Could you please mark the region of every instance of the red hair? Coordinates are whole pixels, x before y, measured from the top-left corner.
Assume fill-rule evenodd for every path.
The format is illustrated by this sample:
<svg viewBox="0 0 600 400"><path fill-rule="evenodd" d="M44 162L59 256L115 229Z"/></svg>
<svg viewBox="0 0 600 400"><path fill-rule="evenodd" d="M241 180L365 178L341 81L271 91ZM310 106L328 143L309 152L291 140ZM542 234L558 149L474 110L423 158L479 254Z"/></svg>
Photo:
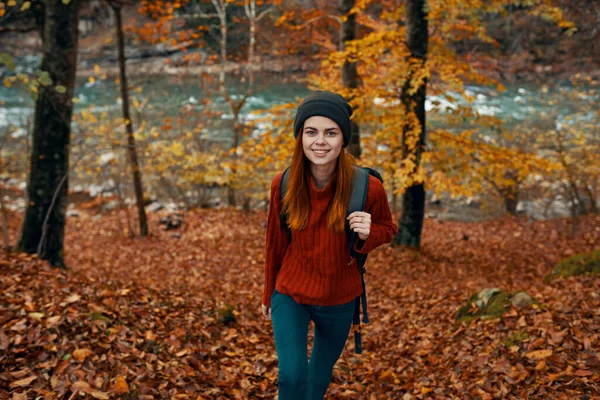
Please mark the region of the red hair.
<svg viewBox="0 0 600 400"><path fill-rule="evenodd" d="M296 144L289 173L288 189L283 199L282 209L287 215L288 226L293 230L302 230L307 226L310 215L309 186L310 173L309 161L305 156L302 143L302 132L297 138ZM347 213L347 207L350 196L351 189L353 157L345 152L343 147L337 159L336 169L333 173L338 175L333 199L329 206L327 218L327 225L330 230L339 233L344 232Z"/></svg>

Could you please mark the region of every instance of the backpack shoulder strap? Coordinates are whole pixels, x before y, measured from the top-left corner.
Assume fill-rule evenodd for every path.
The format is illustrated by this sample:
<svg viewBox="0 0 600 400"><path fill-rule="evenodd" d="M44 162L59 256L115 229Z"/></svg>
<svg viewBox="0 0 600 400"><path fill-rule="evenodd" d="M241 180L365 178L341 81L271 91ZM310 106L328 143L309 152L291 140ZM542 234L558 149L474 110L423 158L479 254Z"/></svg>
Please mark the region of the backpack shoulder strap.
<svg viewBox="0 0 600 400"><path fill-rule="evenodd" d="M373 176L378 179L382 184L383 182L383 178L380 173L376 170L372 168L366 167L361 167L366 170L367 170L368 174Z"/></svg>
<svg viewBox="0 0 600 400"><path fill-rule="evenodd" d="M353 166L353 172L350 197L347 210L347 216L356 211L363 211L365 206L368 191L369 175L369 171L365 168L357 166ZM359 236L354 232L350 231L348 222L346 222L346 231L348 238L348 243L350 254L355 257L354 246Z"/></svg>
<svg viewBox="0 0 600 400"><path fill-rule="evenodd" d="M364 277L365 270L364 266L366 259L366 255L358 254L354 249L355 244L358 239L358 233L349 230L349 224L346 220L346 231L349 253L355 259L361 273L361 282L363 290L361 295L355 299L355 306L353 318L353 328L355 339L355 353L362 354L360 315L360 305L362 301L363 322L368 323L366 288ZM356 211L364 211L368 191L369 177L369 170L358 166L353 166L353 172L350 197L348 205L347 214L348 215Z"/></svg>
<svg viewBox="0 0 600 400"><path fill-rule="evenodd" d="M288 236L291 236L291 231L287 223L287 215L283 209L283 200L287 192L289 179L289 167L285 169L282 175L280 183L280 203L282 206L280 214L280 229L285 232L286 232Z"/></svg>

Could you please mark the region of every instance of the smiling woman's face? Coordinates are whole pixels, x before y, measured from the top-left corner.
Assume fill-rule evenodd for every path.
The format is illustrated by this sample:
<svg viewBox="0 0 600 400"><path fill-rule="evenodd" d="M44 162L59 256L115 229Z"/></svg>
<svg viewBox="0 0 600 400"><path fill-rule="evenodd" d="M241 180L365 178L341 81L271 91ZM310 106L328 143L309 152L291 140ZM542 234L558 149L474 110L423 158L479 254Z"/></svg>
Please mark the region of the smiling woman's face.
<svg viewBox="0 0 600 400"><path fill-rule="evenodd" d="M319 116L314 116L309 118L305 121L302 133L302 140L304 153L310 162L318 166L323 166L335 163L341 151L343 144L343 136L340 128L337 123L327 117Z"/></svg>

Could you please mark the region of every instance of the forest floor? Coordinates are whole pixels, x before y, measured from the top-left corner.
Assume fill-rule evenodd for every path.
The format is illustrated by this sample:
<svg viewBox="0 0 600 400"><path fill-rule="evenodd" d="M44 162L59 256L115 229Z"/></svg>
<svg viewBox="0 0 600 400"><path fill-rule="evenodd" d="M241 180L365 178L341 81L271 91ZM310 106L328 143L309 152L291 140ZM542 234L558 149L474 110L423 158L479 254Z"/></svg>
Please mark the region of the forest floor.
<svg viewBox="0 0 600 400"><path fill-rule="evenodd" d="M58 270L28 255L0 255L0 399L74 398L83 393L89 398L273 399L277 390L277 361L270 322L260 316L266 214L262 211L249 213L224 209L191 211L184 214L185 222L178 231L161 230L160 213L150 214L150 238L129 238L121 233L126 221L117 222L117 212L99 218L85 213L67 220L65 244L67 270ZM600 277L586 276L543 282L557 262L568 256L600 247L600 215L583 217L574 235L569 220L537 221L511 217L485 222L465 223L426 219L420 252L381 247L368 260L367 288L371 323L364 328L363 355L355 355L352 335L335 369L327 399L600 399ZM456 311L477 290L495 287L511 292L528 291L541 305L509 309L501 319L456 323ZM10 237L14 243L21 216L10 215ZM225 305L233 307L234 322L222 323Z"/></svg>

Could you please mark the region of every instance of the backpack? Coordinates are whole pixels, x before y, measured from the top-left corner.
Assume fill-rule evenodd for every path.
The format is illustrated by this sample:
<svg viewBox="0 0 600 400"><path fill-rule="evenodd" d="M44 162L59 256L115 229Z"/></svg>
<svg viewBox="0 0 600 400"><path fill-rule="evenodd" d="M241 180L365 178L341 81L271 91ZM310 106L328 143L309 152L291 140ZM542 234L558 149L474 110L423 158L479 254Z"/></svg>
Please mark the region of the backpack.
<svg viewBox="0 0 600 400"><path fill-rule="evenodd" d="M365 265L368 254L359 254L354 249L355 244L358 239L358 234L349 229L349 223L346 219L346 234L350 256L355 259L360 272L363 291L362 294L355 299L355 307L353 319L353 328L355 343L355 354L362 354L361 337L360 312L360 304L362 300L363 323L369 323L367 309L366 289L364 275L366 272ZM366 167L353 166L351 193L347 210L347 216L356 211L364 211L368 191L369 175L373 176L383 183L383 178L376 170ZM289 174L289 166L284 172L281 179L280 188L280 200L282 203L288 188ZM291 230L287 223L287 215L282 210L280 216L280 228L291 238Z"/></svg>

